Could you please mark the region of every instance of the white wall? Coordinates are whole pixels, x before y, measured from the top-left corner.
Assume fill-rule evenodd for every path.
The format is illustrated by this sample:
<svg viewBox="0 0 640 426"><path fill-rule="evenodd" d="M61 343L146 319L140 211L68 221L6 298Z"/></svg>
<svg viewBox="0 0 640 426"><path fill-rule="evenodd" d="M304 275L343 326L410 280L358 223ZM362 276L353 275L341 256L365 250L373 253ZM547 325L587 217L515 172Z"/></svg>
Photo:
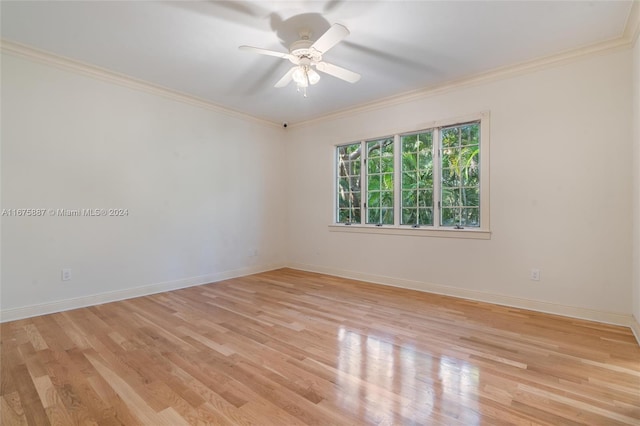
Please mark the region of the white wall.
<svg viewBox="0 0 640 426"><path fill-rule="evenodd" d="M217 278L271 268L285 263L283 175L280 170L284 150L282 129L236 116L228 115L8 55L2 55L2 208L127 208L128 217L2 217L2 308L6 317L7 311L43 304L59 308L54 302L112 292L119 296L136 293L135 288L152 285L155 290L211 281ZM72 268L72 281L61 282L61 268Z"/></svg>
<svg viewBox="0 0 640 426"><path fill-rule="evenodd" d="M637 322L640 322L640 42L637 38L633 50L633 68L632 72L633 102L632 112L633 130L633 161L632 169L634 173L633 180L633 249L632 253L633 271L633 314Z"/></svg>
<svg viewBox="0 0 640 426"><path fill-rule="evenodd" d="M640 176L638 42L633 50L598 56L520 76L448 92L332 120L283 130L236 116L231 116L7 55L2 55L1 208L129 208L129 216L122 218L68 217L2 218L1 310L27 313L32 306L65 307L56 303L76 298L91 302L91 296L106 293L124 295L194 284L288 264L292 266L453 293L476 292L597 310L640 316ZM334 144L421 128L427 122L484 111L491 111L491 241L328 232L332 216ZM542 280L534 284L527 277L532 265L541 268ZM72 281L60 282L60 268L72 268ZM632 156L632 119L635 131L633 165L625 159ZM632 98L628 82L634 80L633 113L628 114Z"/></svg>
<svg viewBox="0 0 640 426"><path fill-rule="evenodd" d="M631 117L629 113L631 57L629 50L582 59L560 66L411 101L335 119L290 128L287 153L288 174L292 179L289 189L289 264L303 268L371 279L426 289L439 289L452 294L478 291L515 298L629 315L631 311L631 206L630 193ZM333 193L333 145L392 133L419 129L428 122L484 111L491 111L491 219L492 237L489 241L329 232L327 225L331 222ZM541 268L541 282L529 281L529 269L534 266Z"/></svg>

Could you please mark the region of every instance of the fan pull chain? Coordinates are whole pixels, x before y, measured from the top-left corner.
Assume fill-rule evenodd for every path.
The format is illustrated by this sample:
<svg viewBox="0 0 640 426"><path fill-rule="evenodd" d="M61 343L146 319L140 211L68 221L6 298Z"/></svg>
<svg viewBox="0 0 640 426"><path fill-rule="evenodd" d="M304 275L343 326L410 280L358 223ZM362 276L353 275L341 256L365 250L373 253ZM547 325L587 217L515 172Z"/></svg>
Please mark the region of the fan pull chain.
<svg viewBox="0 0 640 426"><path fill-rule="evenodd" d="M307 89L306 87L302 87L302 91L304 99L305 98L307 98ZM297 86L297 92L299 93L301 91L301 87L299 86Z"/></svg>

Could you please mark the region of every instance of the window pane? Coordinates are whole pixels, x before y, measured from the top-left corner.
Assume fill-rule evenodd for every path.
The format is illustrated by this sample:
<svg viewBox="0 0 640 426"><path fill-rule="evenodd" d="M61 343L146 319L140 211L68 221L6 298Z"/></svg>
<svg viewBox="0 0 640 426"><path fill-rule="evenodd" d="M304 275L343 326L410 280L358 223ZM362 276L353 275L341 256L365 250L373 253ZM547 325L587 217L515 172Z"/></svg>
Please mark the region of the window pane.
<svg viewBox="0 0 640 426"><path fill-rule="evenodd" d="M480 226L479 219L480 193L479 164L480 152L479 147L480 123L476 122L441 129L441 200L441 225L446 226Z"/></svg>
<svg viewBox="0 0 640 426"><path fill-rule="evenodd" d="M460 145L479 145L479 123L471 123L466 125L461 126L460 133Z"/></svg>
<svg viewBox="0 0 640 426"><path fill-rule="evenodd" d="M336 187L337 207L336 221L339 223L360 223L359 213L355 211L360 208L360 185L361 179L360 175L361 147L361 143L357 143L337 147L337 183Z"/></svg>
<svg viewBox="0 0 640 426"><path fill-rule="evenodd" d="M468 145L470 146L465 146L461 148L461 153L460 151L461 159L460 163L462 167L468 167L472 164L478 164L479 158L479 149L478 145Z"/></svg>
<svg viewBox="0 0 640 426"><path fill-rule="evenodd" d="M469 227L479 227L479 208L465 208L461 210L461 225Z"/></svg>
<svg viewBox="0 0 640 426"><path fill-rule="evenodd" d="M419 212L418 223L421 225L433 225L433 210L430 208L424 208L426 209L421 209Z"/></svg>
<svg viewBox="0 0 640 426"><path fill-rule="evenodd" d="M393 192L391 191L382 191L380 194L380 206L383 207L393 207Z"/></svg>
<svg viewBox="0 0 640 426"><path fill-rule="evenodd" d="M378 157L379 158L369 159L367 161L367 172L371 174L372 173L379 173L381 168L380 163L380 158Z"/></svg>
<svg viewBox="0 0 640 426"><path fill-rule="evenodd" d="M339 208L346 208L350 206L350 203L349 198L344 195L344 193L340 193L338 197Z"/></svg>
<svg viewBox="0 0 640 426"><path fill-rule="evenodd" d="M350 175L360 175L360 171L361 163L359 158L358 160L352 161L350 165Z"/></svg>
<svg viewBox="0 0 640 426"><path fill-rule="evenodd" d="M464 186L479 186L479 167L476 163L473 167L469 167L465 169L461 177L461 184Z"/></svg>
<svg viewBox="0 0 640 426"><path fill-rule="evenodd" d="M393 139L387 139L383 144L382 155L385 157L389 157L393 158L394 154L393 141Z"/></svg>
<svg viewBox="0 0 640 426"><path fill-rule="evenodd" d="M479 145L480 141L480 123L472 123L474 124L470 125L471 129L471 140L472 144L474 144Z"/></svg>
<svg viewBox="0 0 640 426"><path fill-rule="evenodd" d="M417 152L418 150L417 135L410 135L406 136L402 136L402 152L404 153Z"/></svg>
<svg viewBox="0 0 640 426"><path fill-rule="evenodd" d="M433 192L432 188L427 190L422 190L418 191L418 199L417 206L421 208L429 207L429 208L433 207Z"/></svg>
<svg viewBox="0 0 640 426"><path fill-rule="evenodd" d="M352 192L360 190L360 185L359 176L347 176L339 178L337 189L339 194Z"/></svg>
<svg viewBox="0 0 640 426"><path fill-rule="evenodd" d="M352 176L342 176L340 179L341 188L345 190L354 191L359 191L360 189L360 177L359 175L356 175Z"/></svg>
<svg viewBox="0 0 640 426"><path fill-rule="evenodd" d="M432 141L433 133L432 131L428 131L417 135L417 152L431 152L433 143Z"/></svg>
<svg viewBox="0 0 640 426"><path fill-rule="evenodd" d="M459 127L453 127L449 128L445 128L441 130L442 146L443 148L455 146L459 146Z"/></svg>
<svg viewBox="0 0 640 426"><path fill-rule="evenodd" d="M460 188L448 188L442 187L442 206L445 207L461 206L460 197Z"/></svg>
<svg viewBox="0 0 640 426"><path fill-rule="evenodd" d="M387 174L380 175L380 181L381 189L386 190L390 190L391 192L394 188L393 183L393 173L385 173Z"/></svg>
<svg viewBox="0 0 640 426"><path fill-rule="evenodd" d="M433 161L431 149L430 147L428 152L420 152L418 156L418 168L423 169L431 169L433 166Z"/></svg>
<svg viewBox="0 0 640 426"><path fill-rule="evenodd" d="M474 207L479 206L479 187L464 187L460 189L460 205L466 207Z"/></svg>
<svg viewBox="0 0 640 426"><path fill-rule="evenodd" d="M416 222L417 213L417 209L409 208L403 208L402 211L402 224L406 225L409 224L415 224Z"/></svg>
<svg viewBox="0 0 640 426"><path fill-rule="evenodd" d="M442 150L442 166L457 169L460 163L460 150L456 148L446 148Z"/></svg>
<svg viewBox="0 0 640 426"><path fill-rule="evenodd" d="M418 173L418 187L423 188L427 188L432 189L433 187L432 170L428 171L422 171Z"/></svg>
<svg viewBox="0 0 640 426"><path fill-rule="evenodd" d="M408 171L412 171L417 169L418 159L418 157L416 153L403 153L402 156L402 166L403 170Z"/></svg>
<svg viewBox="0 0 640 426"><path fill-rule="evenodd" d="M452 187L460 185L460 180L457 169L443 168L442 171L442 187Z"/></svg>
<svg viewBox="0 0 640 426"><path fill-rule="evenodd" d="M405 189L412 189L417 188L417 173L413 172L403 172L402 177L402 188Z"/></svg>
<svg viewBox="0 0 640 426"><path fill-rule="evenodd" d="M402 193L402 205L404 206L413 205L417 205L417 191L413 190L403 190Z"/></svg>
<svg viewBox="0 0 640 426"><path fill-rule="evenodd" d="M461 145L467 145L471 144L471 126L462 126L460 129L460 141Z"/></svg>
<svg viewBox="0 0 640 426"><path fill-rule="evenodd" d="M380 206L380 192L376 191L370 191L368 192L367 201L367 206L371 208L375 208Z"/></svg>
<svg viewBox="0 0 640 426"><path fill-rule="evenodd" d="M380 224L378 223L390 224L394 223L393 218L394 164L394 156L393 138L386 138L378 140L366 142L367 152L367 171L368 175L367 180L367 223Z"/></svg>
<svg viewBox="0 0 640 426"><path fill-rule="evenodd" d="M359 175L360 164L360 160L358 159L359 160L349 161L344 161L343 165L344 169L344 174L353 176L354 175Z"/></svg>
<svg viewBox="0 0 640 426"><path fill-rule="evenodd" d="M387 157L382 157L381 162L380 171L384 173L394 172L393 171L394 161L393 157Z"/></svg>
<svg viewBox="0 0 640 426"><path fill-rule="evenodd" d="M433 207L433 133L430 131L402 136L402 180L403 195L401 199L402 205L402 224L413 224L420 223L420 217L425 218L433 214L422 211ZM433 220L425 221L425 224L433 224ZM421 188L420 192L407 190Z"/></svg>
<svg viewBox="0 0 640 426"><path fill-rule="evenodd" d="M393 215L393 209L391 208L384 208L382 209L381 210L381 218L380 223L387 224L391 224L391 226L394 222Z"/></svg>
<svg viewBox="0 0 640 426"><path fill-rule="evenodd" d="M380 180L381 176L379 175L369 175L368 177L368 181L367 186L368 184L368 190L371 191L379 190L380 188Z"/></svg>
<svg viewBox="0 0 640 426"><path fill-rule="evenodd" d="M367 211L368 213L368 218L367 223L370 223L375 224L380 223L380 209L378 208L374 208L368 207Z"/></svg>
<svg viewBox="0 0 640 426"><path fill-rule="evenodd" d="M442 208L442 226L457 226L460 222L460 210L462 209L456 208Z"/></svg>
<svg viewBox="0 0 640 426"><path fill-rule="evenodd" d="M355 223L361 223L361 209L359 208L354 208L353 210L352 221L350 222Z"/></svg>
<svg viewBox="0 0 640 426"><path fill-rule="evenodd" d="M338 223L360 223L360 209L344 208L346 209L338 209Z"/></svg>

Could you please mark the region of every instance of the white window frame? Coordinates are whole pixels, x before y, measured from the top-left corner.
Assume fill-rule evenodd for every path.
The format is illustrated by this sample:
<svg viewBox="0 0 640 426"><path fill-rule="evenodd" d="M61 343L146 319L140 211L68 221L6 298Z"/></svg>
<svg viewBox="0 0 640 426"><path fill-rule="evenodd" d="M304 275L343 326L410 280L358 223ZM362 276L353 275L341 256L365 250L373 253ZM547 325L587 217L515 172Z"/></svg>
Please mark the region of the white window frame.
<svg viewBox="0 0 640 426"><path fill-rule="evenodd" d="M397 223L397 200L396 181L397 177L396 173L398 135L388 135L380 137L368 139L360 141L362 148L363 155L361 157L361 188L365 188L362 190L361 203L361 221L363 225L376 227L387 226L395 226ZM367 213L368 189L368 151L366 147L367 143L374 141L385 140L388 139L393 139L394 154L394 198L393 202L394 224L392 225L387 224L383 225L377 224L367 224L368 212Z"/></svg>
<svg viewBox="0 0 640 426"><path fill-rule="evenodd" d="M435 237L478 239L491 239L490 216L490 125L490 114L487 110L480 113L425 123L414 130L399 132L388 132L394 137L394 225L388 225L366 224L367 177L364 162L364 149L361 158L361 224L351 224L337 223L337 184L336 155L337 147L345 144L338 144L333 146L333 183L333 199L332 222L329 226L329 232L340 232ZM441 217L440 208L438 204L441 199L441 165L440 128L464 124L475 121L480 121L480 227L472 227L460 229L442 226L440 222ZM433 130L434 192L434 226L423 226L415 229L410 225L400 225L401 217L401 155L400 136L410 134ZM365 148L367 141L379 139L385 137L375 136L359 140Z"/></svg>

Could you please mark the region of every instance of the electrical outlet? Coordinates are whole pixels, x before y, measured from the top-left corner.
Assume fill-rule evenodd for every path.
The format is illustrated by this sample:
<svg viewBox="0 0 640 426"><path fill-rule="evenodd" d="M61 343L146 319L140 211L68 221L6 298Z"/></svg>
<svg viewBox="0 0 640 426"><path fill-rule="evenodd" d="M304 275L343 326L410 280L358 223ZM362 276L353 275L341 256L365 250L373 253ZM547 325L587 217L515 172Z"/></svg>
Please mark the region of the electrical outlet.
<svg viewBox="0 0 640 426"><path fill-rule="evenodd" d="M540 281L540 270L537 268L532 268L530 272L530 280L535 281Z"/></svg>
<svg viewBox="0 0 640 426"><path fill-rule="evenodd" d="M63 268L61 272L61 280L63 281L67 281L71 280L71 269L67 268Z"/></svg>

